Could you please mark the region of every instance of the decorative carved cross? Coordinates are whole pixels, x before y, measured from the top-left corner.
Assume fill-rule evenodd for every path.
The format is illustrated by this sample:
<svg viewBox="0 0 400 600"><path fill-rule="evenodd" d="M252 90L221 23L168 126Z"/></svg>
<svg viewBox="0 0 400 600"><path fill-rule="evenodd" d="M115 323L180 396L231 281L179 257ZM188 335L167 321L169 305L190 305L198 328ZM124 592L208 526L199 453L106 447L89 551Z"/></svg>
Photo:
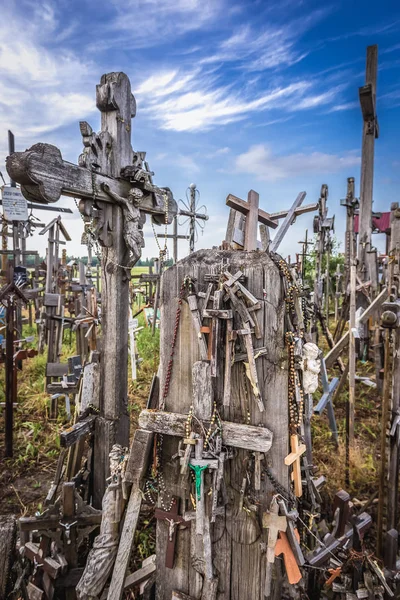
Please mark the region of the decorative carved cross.
<svg viewBox="0 0 400 600"><path fill-rule="evenodd" d="M176 540L177 528L179 525L183 525L187 527L191 526L190 521L186 521L183 517L179 515L179 498L173 496L170 511L163 510L159 508L156 508L155 513L155 517L160 520L165 520L169 525L169 530L165 564L166 567L172 569L174 565L174 560Z"/></svg>
<svg viewBox="0 0 400 600"><path fill-rule="evenodd" d="M101 131L97 135L85 121L80 123L84 147L77 166L63 160L60 150L52 145L39 143L22 153L13 153L7 160L7 169L11 179L21 184L21 189L26 199L45 204L57 202L62 195L80 199L79 207L84 216L94 218L97 239L103 247L102 260L102 316L101 395L100 400L101 416L97 424L103 441L95 447L97 469L94 473L94 504L100 506L108 473L108 455L115 442L127 447L129 440L129 418L127 407L128 325L129 313L128 275L134 257L139 258L143 238L141 230L147 212L158 225L172 220L178 210L169 188L159 188L152 183L152 175L147 166L144 152L135 152L131 145L131 119L136 115L136 103L131 91L129 78L122 72L104 74L96 90L96 104L101 113Z"/></svg>
<svg viewBox="0 0 400 600"><path fill-rule="evenodd" d="M292 476L294 484L295 492L296 497L302 497L302 487L300 458L306 451L306 446L303 444L299 445L299 439L297 434L295 434L290 436L291 453L285 457L285 464L288 466L293 465L293 471Z"/></svg>

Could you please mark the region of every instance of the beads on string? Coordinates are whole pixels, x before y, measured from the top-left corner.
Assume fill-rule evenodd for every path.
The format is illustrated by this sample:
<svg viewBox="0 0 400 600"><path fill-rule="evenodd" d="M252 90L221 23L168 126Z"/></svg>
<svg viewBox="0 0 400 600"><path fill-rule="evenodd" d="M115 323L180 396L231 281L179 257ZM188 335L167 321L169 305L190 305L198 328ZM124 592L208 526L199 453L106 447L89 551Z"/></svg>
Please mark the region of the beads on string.
<svg viewBox="0 0 400 600"><path fill-rule="evenodd" d="M190 435L191 431L191 427L193 414L193 405L190 406L189 412L187 416L185 426L185 430L186 438L188 439Z"/></svg>
<svg viewBox="0 0 400 600"><path fill-rule="evenodd" d="M208 429L206 434L204 446L205 448L208 446L210 439L211 434L212 434L215 423L216 422L217 410L216 402L214 401L213 411L209 428Z"/></svg>

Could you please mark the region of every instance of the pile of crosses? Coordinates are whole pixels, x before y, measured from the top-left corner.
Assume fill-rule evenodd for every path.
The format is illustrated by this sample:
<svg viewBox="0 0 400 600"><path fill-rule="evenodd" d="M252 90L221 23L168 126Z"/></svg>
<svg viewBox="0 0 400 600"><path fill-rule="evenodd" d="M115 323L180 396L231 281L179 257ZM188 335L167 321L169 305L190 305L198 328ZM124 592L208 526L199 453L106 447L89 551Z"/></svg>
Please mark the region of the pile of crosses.
<svg viewBox="0 0 400 600"><path fill-rule="evenodd" d="M81 199L80 212L96 222L96 236L103 246L102 279L102 345L85 362L71 361L71 373L80 372L77 393L75 423L60 434L61 451L55 477L46 501L48 508L40 515L20 519L19 569L15 592L29 599L68 597L120 600L129 589L147 599L208 600L312 598L371 599L395 597L399 571L397 565L398 432L399 338L400 210L393 205L387 261L378 261L363 230L368 205L368 157L363 157L363 177L359 219L359 256L356 264L354 180L349 180L345 205L348 211L348 285L332 290L328 275L322 273L322 256L331 252L332 219L327 217L327 186L323 185L318 203L302 207L306 192L301 192L288 210L270 214L259 208L259 195L251 190L246 201L230 194L226 200L231 209L226 237L219 249L197 251L159 275L157 282L161 321L160 366L129 451L129 422L126 385L129 309L129 266L139 257L145 213L161 224L176 217L176 205L168 189L155 187L143 153L132 152L129 123L136 110L128 79L122 72L103 75L95 97L102 114L102 131L96 135L86 123L81 125L85 149L78 166L64 162L58 149L41 143L8 159L9 175L22 176L26 193L52 203L65 193ZM338 440L333 401L349 377L347 428L349 446L354 443L354 389L356 354L370 347L371 332L358 336L373 315L377 342L384 341L382 443L378 513L377 558L367 537L373 523L366 506L359 512L344 489L338 492L329 511L322 501L324 477L318 477L313 460L311 416L327 411L334 447ZM316 210L317 280L313 295L304 286L308 239L294 263L277 254L282 241L298 215ZM143 561L142 567L130 572L141 511L153 506L156 523L156 554ZM376 136L374 49L368 50L367 72L372 79L360 92L367 141ZM329 332L331 297L340 323L348 309L350 329L342 335ZM316 319L331 348L324 358L316 344ZM323 394L315 408L312 400L321 377ZM341 376L329 380L328 369L337 363ZM345 367L343 350L349 346L349 361Z"/></svg>

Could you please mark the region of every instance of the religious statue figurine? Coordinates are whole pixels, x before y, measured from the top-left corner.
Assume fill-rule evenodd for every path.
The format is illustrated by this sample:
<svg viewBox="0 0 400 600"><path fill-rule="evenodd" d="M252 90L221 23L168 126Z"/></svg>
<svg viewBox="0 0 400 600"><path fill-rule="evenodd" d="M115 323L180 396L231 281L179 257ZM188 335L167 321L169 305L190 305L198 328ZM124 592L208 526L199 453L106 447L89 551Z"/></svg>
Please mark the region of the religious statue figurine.
<svg viewBox="0 0 400 600"><path fill-rule="evenodd" d="M315 392L318 387L318 377L321 367L321 362L319 358L320 351L317 345L311 342L307 342L303 347L303 351L301 365L303 372L303 389L305 394L311 394Z"/></svg>
<svg viewBox="0 0 400 600"><path fill-rule="evenodd" d="M132 187L127 198L122 197L112 191L107 183L102 183L102 189L114 200L121 206L123 211L124 225L123 231L125 242L129 250L131 255L128 267L133 266L141 256L141 248L144 247L144 238L142 230L146 215L142 215L140 211L140 203L144 193L138 188Z"/></svg>

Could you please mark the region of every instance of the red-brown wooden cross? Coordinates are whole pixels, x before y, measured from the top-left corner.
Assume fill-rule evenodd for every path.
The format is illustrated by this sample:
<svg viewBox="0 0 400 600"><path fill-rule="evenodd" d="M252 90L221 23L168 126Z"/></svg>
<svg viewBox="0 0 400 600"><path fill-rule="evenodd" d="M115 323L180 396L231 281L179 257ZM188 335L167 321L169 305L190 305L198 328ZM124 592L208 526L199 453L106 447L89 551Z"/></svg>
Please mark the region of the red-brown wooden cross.
<svg viewBox="0 0 400 600"><path fill-rule="evenodd" d="M178 514L179 512L179 498L173 496L171 507L169 511L158 508L155 509L155 516L157 519L166 521L169 526L168 540L166 554L165 567L172 569L174 565L174 560L176 540L177 528L180 525L185 525L186 527L190 527L191 523Z"/></svg>

